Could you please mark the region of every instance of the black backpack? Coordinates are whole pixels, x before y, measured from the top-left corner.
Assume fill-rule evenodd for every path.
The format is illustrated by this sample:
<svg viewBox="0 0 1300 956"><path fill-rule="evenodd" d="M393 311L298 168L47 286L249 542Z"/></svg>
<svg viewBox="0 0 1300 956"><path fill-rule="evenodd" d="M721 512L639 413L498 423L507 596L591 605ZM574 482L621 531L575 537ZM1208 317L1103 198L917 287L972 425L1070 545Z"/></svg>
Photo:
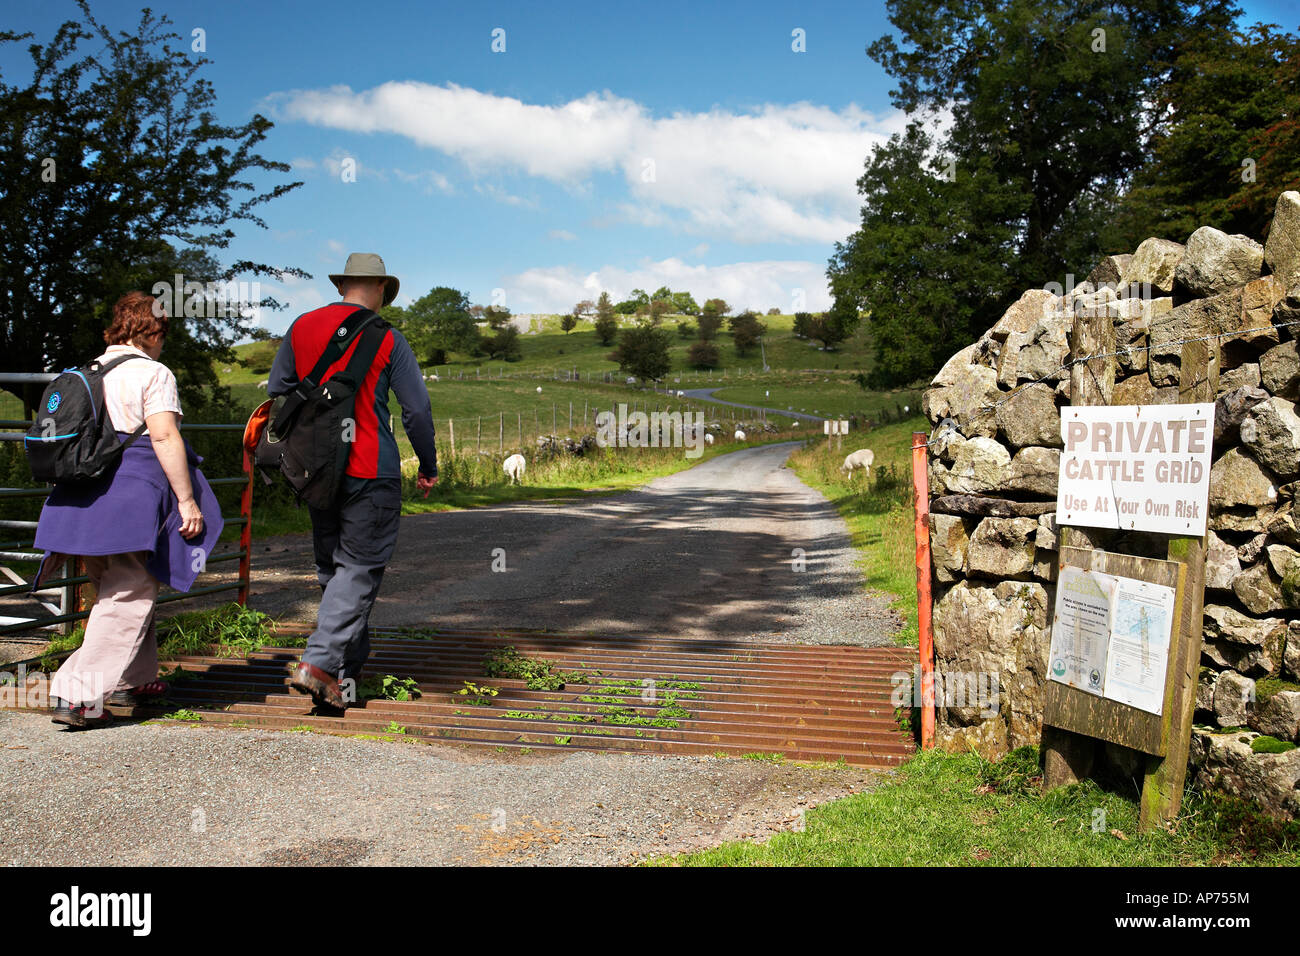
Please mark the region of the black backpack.
<svg viewBox="0 0 1300 956"><path fill-rule="evenodd" d="M388 324L375 313L362 307L349 315L340 325L310 373L294 390L273 400L267 425L256 446L255 461L268 484L276 471L285 477L299 501L321 510L332 508L338 496L355 436L355 399L387 333ZM353 340L360 338L348 364L323 383L320 378L346 351Z"/></svg>
<svg viewBox="0 0 1300 956"><path fill-rule="evenodd" d="M143 423L124 441L120 441L106 412L103 388L103 376L122 362L143 356L126 354L101 366L98 360L82 368L63 370L44 391L34 422L24 439L24 446L34 479L62 484L91 482L103 477L116 467L125 448L134 443L147 428Z"/></svg>

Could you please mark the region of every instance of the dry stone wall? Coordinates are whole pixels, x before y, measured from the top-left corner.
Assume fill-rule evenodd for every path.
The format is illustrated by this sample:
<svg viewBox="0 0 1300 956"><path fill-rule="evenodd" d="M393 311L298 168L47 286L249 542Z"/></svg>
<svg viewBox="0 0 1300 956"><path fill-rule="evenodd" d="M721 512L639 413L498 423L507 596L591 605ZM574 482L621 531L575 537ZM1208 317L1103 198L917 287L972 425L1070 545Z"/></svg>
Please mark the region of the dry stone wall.
<svg viewBox="0 0 1300 956"><path fill-rule="evenodd" d="M1027 290L981 338L950 358L925 392L922 408L934 426L929 457L934 640L939 693L938 736L941 745L963 750L972 746L989 756L1039 741L1059 543L1054 511L1061 448L1060 407L1070 404L1070 337L1076 315L1111 316L1118 355L1112 404L1178 403L1180 341L1196 335L1220 335L1201 670L1191 759L1199 782L1255 799L1277 816L1300 819L1300 749L1287 749L1300 741L1300 521L1294 505L1300 477L1300 192L1280 195L1266 244L1203 226L1182 243L1151 237L1129 255L1108 257L1078 286ZM1075 528L1075 540L1104 549L1163 558L1164 536ZM949 693L953 686L989 685L997 687L996 708Z"/></svg>

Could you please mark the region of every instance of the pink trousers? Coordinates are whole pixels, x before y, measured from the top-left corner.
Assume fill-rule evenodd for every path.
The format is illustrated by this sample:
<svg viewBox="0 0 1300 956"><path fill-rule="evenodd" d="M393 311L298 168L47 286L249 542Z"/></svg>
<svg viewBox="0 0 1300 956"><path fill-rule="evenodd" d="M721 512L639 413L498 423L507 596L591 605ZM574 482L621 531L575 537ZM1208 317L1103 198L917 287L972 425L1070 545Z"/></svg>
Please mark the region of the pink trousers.
<svg viewBox="0 0 1300 956"><path fill-rule="evenodd" d="M50 696L61 698L74 705L96 703L114 691L142 686L158 678L158 664L154 614L160 583L145 567L149 552L139 552L83 557L87 572L96 589L97 598L86 623L85 639L81 647L64 662L51 682Z"/></svg>

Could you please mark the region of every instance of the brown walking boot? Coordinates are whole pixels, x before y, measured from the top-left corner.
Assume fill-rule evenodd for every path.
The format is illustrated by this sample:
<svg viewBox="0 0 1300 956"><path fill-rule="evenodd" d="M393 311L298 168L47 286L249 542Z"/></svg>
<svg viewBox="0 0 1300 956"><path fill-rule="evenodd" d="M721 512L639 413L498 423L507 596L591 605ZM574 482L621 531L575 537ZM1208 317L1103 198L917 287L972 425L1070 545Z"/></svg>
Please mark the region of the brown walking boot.
<svg viewBox="0 0 1300 956"><path fill-rule="evenodd" d="M296 667L290 680L290 685L311 695L315 701L340 710L345 709L346 705L338 684L337 679L315 666L302 662Z"/></svg>

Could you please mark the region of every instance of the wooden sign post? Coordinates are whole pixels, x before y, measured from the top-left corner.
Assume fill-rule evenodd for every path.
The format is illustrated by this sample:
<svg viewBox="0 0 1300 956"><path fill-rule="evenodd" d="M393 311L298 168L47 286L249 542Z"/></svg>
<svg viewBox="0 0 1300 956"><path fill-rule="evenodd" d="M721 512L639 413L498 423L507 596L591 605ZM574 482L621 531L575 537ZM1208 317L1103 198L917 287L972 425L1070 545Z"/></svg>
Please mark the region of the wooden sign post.
<svg viewBox="0 0 1300 956"><path fill-rule="evenodd" d="M1083 532L1060 527L1060 567L1076 567L1148 581L1175 589L1174 624L1171 634L1161 714L1154 714L1050 680L1046 681L1042 741L1045 786L1051 788L1089 777L1100 740L1122 745L1147 755L1140 805L1140 829L1146 830L1178 816L1186 772L1202 641L1205 550L1205 537L1167 536L1166 561L1095 550ZM1110 405L1115 381L1115 342L1113 321L1104 308L1075 316L1071 342L1073 356L1099 356L1073 365L1071 384L1072 405ZM1192 341L1181 348L1180 399L1183 403L1213 402L1217 390L1218 368L1217 343Z"/></svg>

